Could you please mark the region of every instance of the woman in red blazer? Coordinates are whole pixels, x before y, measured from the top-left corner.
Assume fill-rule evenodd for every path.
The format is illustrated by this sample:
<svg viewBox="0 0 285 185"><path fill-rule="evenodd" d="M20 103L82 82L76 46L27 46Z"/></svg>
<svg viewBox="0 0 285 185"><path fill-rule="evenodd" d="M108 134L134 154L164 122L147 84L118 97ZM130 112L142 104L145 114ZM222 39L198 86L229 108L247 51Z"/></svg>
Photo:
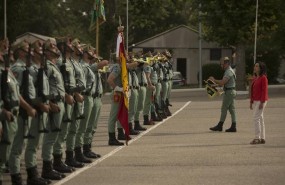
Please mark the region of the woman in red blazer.
<svg viewBox="0 0 285 185"><path fill-rule="evenodd" d="M249 143L252 144L265 144L265 132L264 117L263 113L268 100L268 80L266 74L266 67L265 63L261 62L257 62L254 66L254 70L255 78L254 78L252 83L251 92L250 109L254 110L253 116L253 120L255 128L255 138Z"/></svg>

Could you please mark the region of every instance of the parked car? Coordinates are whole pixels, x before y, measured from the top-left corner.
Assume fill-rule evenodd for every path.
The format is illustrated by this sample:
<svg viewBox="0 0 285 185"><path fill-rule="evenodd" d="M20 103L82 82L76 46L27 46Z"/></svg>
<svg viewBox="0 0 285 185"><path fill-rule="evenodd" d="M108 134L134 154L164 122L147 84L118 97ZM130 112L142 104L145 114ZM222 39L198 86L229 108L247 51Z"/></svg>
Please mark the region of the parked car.
<svg viewBox="0 0 285 185"><path fill-rule="evenodd" d="M184 77L182 76L181 72L177 71L174 71L173 74L172 83L173 81L173 86L182 86L186 85L186 81Z"/></svg>

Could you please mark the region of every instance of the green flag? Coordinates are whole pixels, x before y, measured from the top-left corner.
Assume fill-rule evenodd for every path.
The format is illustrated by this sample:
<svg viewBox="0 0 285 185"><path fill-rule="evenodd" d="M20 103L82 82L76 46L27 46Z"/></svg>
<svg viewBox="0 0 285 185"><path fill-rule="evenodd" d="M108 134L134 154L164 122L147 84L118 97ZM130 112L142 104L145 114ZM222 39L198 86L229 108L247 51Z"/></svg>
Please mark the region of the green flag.
<svg viewBox="0 0 285 185"><path fill-rule="evenodd" d="M100 25L106 21L104 5L104 0L95 0L94 3L93 9L91 13L91 23L89 29L91 31L95 29L96 27L96 19L98 16L98 21L99 25Z"/></svg>

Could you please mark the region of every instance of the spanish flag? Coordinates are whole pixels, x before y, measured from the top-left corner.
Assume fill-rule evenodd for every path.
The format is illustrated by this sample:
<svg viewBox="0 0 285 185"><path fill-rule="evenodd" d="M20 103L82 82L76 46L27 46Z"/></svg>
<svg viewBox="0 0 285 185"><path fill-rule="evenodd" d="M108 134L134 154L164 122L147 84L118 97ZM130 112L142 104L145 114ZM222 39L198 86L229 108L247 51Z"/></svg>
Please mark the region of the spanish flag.
<svg viewBox="0 0 285 185"><path fill-rule="evenodd" d="M118 35L117 44L117 50L119 57L121 65L121 77L123 88L124 94L123 98L120 99L120 102L118 114L118 120L119 120L121 125L125 131L126 140L126 144L128 144L129 134L128 114L128 107L129 103L128 96L128 75L126 63L126 57L124 44L123 33L119 33Z"/></svg>

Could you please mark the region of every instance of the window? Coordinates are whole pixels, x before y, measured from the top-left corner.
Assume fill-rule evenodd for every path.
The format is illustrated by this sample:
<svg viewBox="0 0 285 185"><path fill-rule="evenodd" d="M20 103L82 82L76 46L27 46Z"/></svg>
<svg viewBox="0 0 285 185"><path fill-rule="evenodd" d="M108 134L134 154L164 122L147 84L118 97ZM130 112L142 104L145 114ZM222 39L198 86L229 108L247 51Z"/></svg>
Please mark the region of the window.
<svg viewBox="0 0 285 185"><path fill-rule="evenodd" d="M211 62L213 60L220 60L221 58L221 49L210 49L210 58Z"/></svg>

